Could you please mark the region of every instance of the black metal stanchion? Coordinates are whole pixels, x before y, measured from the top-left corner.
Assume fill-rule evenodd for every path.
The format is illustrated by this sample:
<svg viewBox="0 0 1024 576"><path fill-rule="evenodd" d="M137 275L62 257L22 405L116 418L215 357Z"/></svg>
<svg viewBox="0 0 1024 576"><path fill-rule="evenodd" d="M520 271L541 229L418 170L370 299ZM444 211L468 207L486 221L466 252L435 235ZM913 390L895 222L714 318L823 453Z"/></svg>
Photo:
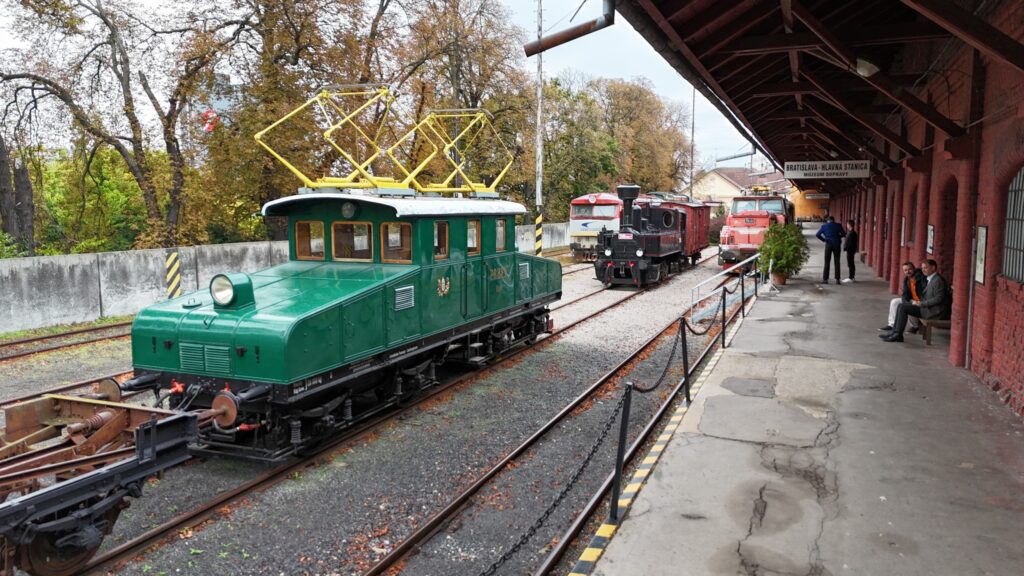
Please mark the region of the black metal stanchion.
<svg viewBox="0 0 1024 576"><path fill-rule="evenodd" d="M685 399L688 405L691 401L690 392L690 367L688 351L687 330L687 326L685 316L681 316L679 322L679 329L681 337L682 356L684 368L683 385Z"/></svg>
<svg viewBox="0 0 1024 576"><path fill-rule="evenodd" d="M721 306L722 319L721 336L721 345L723 349L726 348L726 330L727 326L726 295L726 291L724 285L722 289Z"/></svg>
<svg viewBox="0 0 1024 576"><path fill-rule="evenodd" d="M741 299L740 303L741 317L745 318L745 303L746 299L745 294L745 277L741 273L740 280L740 287Z"/></svg>
<svg viewBox="0 0 1024 576"><path fill-rule="evenodd" d="M624 403L621 416L621 421L619 440L617 451L615 472L612 487L611 499L609 505L610 510L609 515L609 524L618 524L619 520L619 502L621 491L621 482L623 470L629 420L630 414L631 396L633 388L633 382L627 382L625 392Z"/></svg>

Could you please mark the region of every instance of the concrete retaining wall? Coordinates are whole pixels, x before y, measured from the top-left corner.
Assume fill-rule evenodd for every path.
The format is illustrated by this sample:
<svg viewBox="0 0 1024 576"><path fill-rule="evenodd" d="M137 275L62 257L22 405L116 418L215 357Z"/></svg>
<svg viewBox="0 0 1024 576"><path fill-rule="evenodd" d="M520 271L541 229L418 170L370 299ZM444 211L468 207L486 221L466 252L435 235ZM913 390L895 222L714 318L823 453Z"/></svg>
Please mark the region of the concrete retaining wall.
<svg viewBox="0 0 1024 576"><path fill-rule="evenodd" d="M542 247L545 249L568 246L568 223L551 223L549 224L543 224L543 234ZM535 243L535 225L522 225L516 227L517 239L517 249L521 252L533 252Z"/></svg>
<svg viewBox="0 0 1024 576"><path fill-rule="evenodd" d="M133 314L145 306L166 298L165 269L166 251L162 249L9 259L0 260L0 333L46 326L91 321L102 317ZM252 272L286 261L288 256L287 241L243 243L179 248L181 287L186 293L208 284L213 275L226 271Z"/></svg>
<svg viewBox="0 0 1024 576"><path fill-rule="evenodd" d="M0 260L0 333L56 325L91 321L102 317L134 314L143 307L166 298L165 269L166 251L161 249L8 259ZM288 243L281 241L213 245L179 248L182 291L189 292L207 286L215 274L227 271L252 272L284 262L288 257ZM544 248L567 246L568 223L544 224ZM534 244L534 226L517 226L517 246L520 251L532 252Z"/></svg>

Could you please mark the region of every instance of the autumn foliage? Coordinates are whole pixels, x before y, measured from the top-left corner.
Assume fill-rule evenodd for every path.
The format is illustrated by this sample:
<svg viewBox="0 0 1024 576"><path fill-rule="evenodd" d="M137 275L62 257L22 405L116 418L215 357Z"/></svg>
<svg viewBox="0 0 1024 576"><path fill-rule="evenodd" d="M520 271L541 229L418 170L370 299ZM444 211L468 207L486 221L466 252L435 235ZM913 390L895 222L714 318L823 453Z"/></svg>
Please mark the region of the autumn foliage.
<svg viewBox="0 0 1024 576"><path fill-rule="evenodd" d="M12 16L3 30L20 45L0 51L0 137L10 144L10 166L26 166L32 183L35 250L44 254L279 238L281 231L254 215L263 203L295 192L299 181L258 146L252 136L324 87L380 82L400 95L386 138L395 138L431 109L484 108L493 114L495 126L517 160L499 188L503 195L532 206L534 194L536 84L521 47L526 33L512 24L504 4L491 0L239 0L214 5L187 1L146 5L114 0L28 0L0 3ZM646 81L587 78L569 74L547 80L544 89L544 209L547 220L565 220L570 198L630 181L648 190L682 189L689 166L688 120L677 104L662 100ZM325 169L334 160L317 148L323 141L300 123L274 133L288 154ZM0 257L25 254L9 236ZM410 143L409 156L423 153Z"/></svg>

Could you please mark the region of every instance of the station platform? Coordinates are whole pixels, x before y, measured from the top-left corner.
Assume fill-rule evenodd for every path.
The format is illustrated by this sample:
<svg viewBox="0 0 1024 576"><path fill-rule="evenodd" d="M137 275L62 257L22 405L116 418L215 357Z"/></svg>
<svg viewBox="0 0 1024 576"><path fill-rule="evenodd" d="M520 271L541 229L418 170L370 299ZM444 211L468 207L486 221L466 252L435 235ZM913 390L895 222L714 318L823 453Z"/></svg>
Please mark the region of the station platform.
<svg viewBox="0 0 1024 576"><path fill-rule="evenodd" d="M937 332L930 347L919 336L907 334L905 343L886 343L878 338L892 295L870 267L859 265L857 283L821 285L821 245L811 237L812 261L776 295L761 296L708 376L625 517L589 571L600 576L799 575L1024 575L1024 423L971 373L947 363L948 332Z"/></svg>

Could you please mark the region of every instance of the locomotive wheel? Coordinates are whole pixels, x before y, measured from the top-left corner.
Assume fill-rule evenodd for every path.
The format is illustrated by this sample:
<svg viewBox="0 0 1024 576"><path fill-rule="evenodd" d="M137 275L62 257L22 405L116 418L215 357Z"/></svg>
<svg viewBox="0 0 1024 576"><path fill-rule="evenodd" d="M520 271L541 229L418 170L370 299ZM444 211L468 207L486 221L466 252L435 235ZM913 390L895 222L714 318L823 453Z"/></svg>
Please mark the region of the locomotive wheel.
<svg viewBox="0 0 1024 576"><path fill-rule="evenodd" d="M666 262L662 262L659 266L659 281L664 281L668 277L669 273L669 266Z"/></svg>
<svg viewBox="0 0 1024 576"><path fill-rule="evenodd" d="M42 533L37 535L31 543L19 547L17 564L20 569L34 576L70 576L81 572L85 565L96 553L101 545L87 549L56 546L56 542L66 534ZM120 512L120 508L116 506L104 514L103 519L107 522L104 534L109 534Z"/></svg>

